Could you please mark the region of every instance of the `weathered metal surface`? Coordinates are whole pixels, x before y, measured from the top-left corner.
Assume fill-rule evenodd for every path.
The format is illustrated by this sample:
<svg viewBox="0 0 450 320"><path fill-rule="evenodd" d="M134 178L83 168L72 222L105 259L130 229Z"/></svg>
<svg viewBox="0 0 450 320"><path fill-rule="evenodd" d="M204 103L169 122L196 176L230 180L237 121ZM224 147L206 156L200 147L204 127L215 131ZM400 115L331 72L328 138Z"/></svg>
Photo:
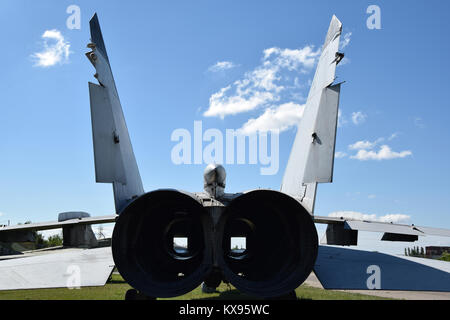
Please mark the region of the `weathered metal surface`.
<svg viewBox="0 0 450 320"><path fill-rule="evenodd" d="M92 42L95 44L96 48L100 50L107 61L109 62L109 60L106 49L99 22L96 12L90 21L91 37Z"/></svg>
<svg viewBox="0 0 450 320"><path fill-rule="evenodd" d="M327 246L320 246L318 255L314 269L314 271L324 288L329 289L344 289L365 290L369 289L388 290L435 291L450 291L450 262L428 259L397 256L382 253Z"/></svg>
<svg viewBox="0 0 450 320"><path fill-rule="evenodd" d="M89 82L89 86L91 109L91 116L93 137L94 153L96 181L100 183L111 183L115 182L127 184L127 179L120 147L120 143L115 143L114 138L114 134L116 126L114 120L107 91L104 87Z"/></svg>
<svg viewBox="0 0 450 320"><path fill-rule="evenodd" d="M315 215L313 218L315 223L324 224L339 223L343 224L346 220L346 219L338 217L334 217L318 216Z"/></svg>
<svg viewBox="0 0 450 320"><path fill-rule="evenodd" d="M95 43L89 46L93 51L86 54L96 70L96 77L100 85L90 84L91 105L96 175L97 173L97 182L113 182L116 211L118 215L126 205L135 198L144 194L144 190L125 120L122 108L103 39L97 16L96 14L90 22L91 32L91 39Z"/></svg>
<svg viewBox="0 0 450 320"><path fill-rule="evenodd" d="M339 102L340 84L324 89L319 106L315 125L313 129L314 139L309 143L310 147L305 168L305 173L302 182L306 184L313 183L327 183L332 182L336 135Z"/></svg>
<svg viewBox="0 0 450 320"><path fill-rule="evenodd" d="M281 191L300 200L309 211L313 214L317 183L332 182L334 155L340 85L329 87L335 81L336 55L338 51L342 25L337 18L333 16L323 49L310 90L306 105L290 155L281 186Z"/></svg>
<svg viewBox="0 0 450 320"><path fill-rule="evenodd" d="M446 229L438 228L427 227L419 226L415 228L417 229L424 233L428 235L437 236L441 236L450 237L450 230Z"/></svg>
<svg viewBox="0 0 450 320"><path fill-rule="evenodd" d="M345 221L345 227L349 229L356 230L374 232L384 232L401 234L405 234L422 236L426 235L424 233L417 230L414 226L386 223L363 221Z"/></svg>
<svg viewBox="0 0 450 320"><path fill-rule="evenodd" d="M450 230L439 228L426 227L411 225L390 223L386 222L364 221L352 219L348 219L344 217L336 217L314 216L314 222L321 224L344 224L347 229L363 231L376 232L399 234L423 236L429 235L430 236L443 236L450 237Z"/></svg>
<svg viewBox="0 0 450 320"><path fill-rule="evenodd" d="M104 286L114 267L114 263L112 257L111 248L100 248L98 249L66 249L48 252L33 256L26 256L15 259L4 260L0 261L0 290L36 289L47 288L79 287L94 286Z"/></svg>
<svg viewBox="0 0 450 320"><path fill-rule="evenodd" d="M96 224L111 223L115 222L117 215L107 215L109 216L91 217L83 218L63 221L61 222L56 221L48 222L35 223L19 225L12 226L0 227L0 233L13 231L18 230L34 230L38 231L55 229L62 228L65 226L76 225L85 225Z"/></svg>

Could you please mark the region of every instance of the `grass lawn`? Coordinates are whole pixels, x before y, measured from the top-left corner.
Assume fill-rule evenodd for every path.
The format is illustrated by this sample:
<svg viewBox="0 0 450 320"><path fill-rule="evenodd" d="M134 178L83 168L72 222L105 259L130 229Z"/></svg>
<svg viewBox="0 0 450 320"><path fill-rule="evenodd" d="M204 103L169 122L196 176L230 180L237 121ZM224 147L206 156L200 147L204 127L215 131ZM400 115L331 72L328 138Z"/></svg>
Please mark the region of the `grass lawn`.
<svg viewBox="0 0 450 320"><path fill-rule="evenodd" d="M12 291L0 291L0 300L123 300L127 290L131 288L119 275L114 274L109 282L104 287L87 287L76 290L72 290L64 288L58 289L20 290ZM359 294L325 290L302 285L296 291L298 299L327 300L377 300L385 298ZM240 293L233 287L222 283L216 293L208 294L203 294L200 287L191 292L182 296L165 300L196 300L200 299L215 300L251 300L255 298Z"/></svg>

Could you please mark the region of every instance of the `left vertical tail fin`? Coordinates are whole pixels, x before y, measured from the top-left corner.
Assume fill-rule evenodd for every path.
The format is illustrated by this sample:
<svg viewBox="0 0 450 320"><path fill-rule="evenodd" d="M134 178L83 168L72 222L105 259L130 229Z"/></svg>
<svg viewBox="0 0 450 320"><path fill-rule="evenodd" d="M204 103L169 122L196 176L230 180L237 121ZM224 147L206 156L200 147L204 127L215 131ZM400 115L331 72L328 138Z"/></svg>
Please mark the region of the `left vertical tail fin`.
<svg viewBox="0 0 450 320"><path fill-rule="evenodd" d="M96 176L96 181L102 183L112 183L113 185L116 213L120 213L123 208L133 199L144 193L143 186L131 143L123 112L102 35L97 15L95 14L90 23L92 43L87 46L93 50L86 55L96 69L95 76L100 84L89 83L94 152Z"/></svg>
<svg viewBox="0 0 450 320"><path fill-rule="evenodd" d="M304 113L299 126L282 182L281 191L292 196L300 201L313 214L317 183L323 183L332 182L339 99L340 91L340 84L332 85L335 80L335 74L336 66L344 55L338 53L340 37L342 30L342 23L333 15L326 38L308 97Z"/></svg>

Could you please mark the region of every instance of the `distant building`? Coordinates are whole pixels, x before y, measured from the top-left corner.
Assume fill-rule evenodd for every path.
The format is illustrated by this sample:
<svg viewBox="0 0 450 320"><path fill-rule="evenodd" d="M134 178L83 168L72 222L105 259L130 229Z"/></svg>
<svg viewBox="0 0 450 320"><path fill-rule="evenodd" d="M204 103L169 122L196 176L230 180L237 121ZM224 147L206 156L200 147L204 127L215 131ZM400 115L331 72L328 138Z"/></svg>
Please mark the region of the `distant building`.
<svg viewBox="0 0 450 320"><path fill-rule="evenodd" d="M437 258L441 256L444 252L449 252L450 254L450 247L436 246L429 246L427 247L426 248L426 256L430 258Z"/></svg>

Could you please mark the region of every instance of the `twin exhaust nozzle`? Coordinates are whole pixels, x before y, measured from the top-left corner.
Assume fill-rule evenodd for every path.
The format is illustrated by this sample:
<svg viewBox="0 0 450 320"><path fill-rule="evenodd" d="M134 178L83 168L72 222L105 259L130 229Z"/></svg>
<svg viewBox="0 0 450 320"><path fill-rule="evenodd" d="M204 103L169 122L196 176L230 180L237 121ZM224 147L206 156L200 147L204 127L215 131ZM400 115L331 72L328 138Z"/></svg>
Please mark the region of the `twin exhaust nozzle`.
<svg viewBox="0 0 450 320"><path fill-rule="evenodd" d="M125 208L118 218L114 229L112 241L113 258L120 273L128 283L136 289L151 297L176 297L191 291L197 287L212 274L221 274L223 280L231 283L239 290L251 295L263 297L277 297L292 291L300 285L309 275L314 265L318 248L317 232L311 217L298 201L280 192L268 190L257 190L242 194L230 201L219 206L204 206L202 200L193 194L176 190L158 190L146 194L136 199ZM225 176L218 165L205 171L205 182L219 184L225 182ZM246 238L246 250L238 254L232 251L232 238ZM175 245L175 238L185 238L187 245L182 250Z"/></svg>

